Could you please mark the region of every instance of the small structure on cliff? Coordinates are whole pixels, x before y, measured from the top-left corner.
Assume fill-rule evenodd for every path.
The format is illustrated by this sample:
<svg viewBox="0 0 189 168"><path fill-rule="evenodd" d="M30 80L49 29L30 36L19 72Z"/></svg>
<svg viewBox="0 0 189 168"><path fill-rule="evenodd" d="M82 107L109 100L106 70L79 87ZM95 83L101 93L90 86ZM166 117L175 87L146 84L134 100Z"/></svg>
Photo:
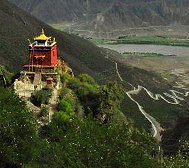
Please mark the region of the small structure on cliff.
<svg viewBox="0 0 189 168"><path fill-rule="evenodd" d="M42 34L39 36L34 38L34 42L32 44L29 39L29 54L28 63L24 65L24 69L30 72L42 72L43 69L50 69L54 70L54 69L60 61L58 57L57 43L55 40L55 38L49 37L46 36L44 31L42 28Z"/></svg>
<svg viewBox="0 0 189 168"><path fill-rule="evenodd" d="M46 36L44 31L42 28L42 32L40 36L35 37L33 42L29 40L29 47L28 62L23 65L23 71L20 72L21 74L20 78L16 80L14 84L14 89L18 92L19 96L30 97L32 92L35 90L39 90L48 85L52 87L57 87L55 86L59 85L60 79L60 74L63 73L68 73L73 77L75 76L74 75L71 68L65 63L60 61L58 54L57 43L55 39L56 38L48 37Z"/></svg>

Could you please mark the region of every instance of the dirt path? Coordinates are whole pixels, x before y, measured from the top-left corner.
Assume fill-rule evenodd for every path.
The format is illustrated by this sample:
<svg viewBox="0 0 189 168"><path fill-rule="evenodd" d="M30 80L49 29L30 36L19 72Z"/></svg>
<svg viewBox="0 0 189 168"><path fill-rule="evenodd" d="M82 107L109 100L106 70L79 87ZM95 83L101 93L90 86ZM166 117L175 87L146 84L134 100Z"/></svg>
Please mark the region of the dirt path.
<svg viewBox="0 0 189 168"><path fill-rule="evenodd" d="M151 123L153 131L153 137L154 137L159 141L161 141L161 136L160 134L162 130L163 132L163 128L159 125L161 124L157 122L155 118L154 118L144 111L143 107L136 101L133 99L131 95L127 92L125 92L130 99L137 104L138 107L141 112L150 123Z"/></svg>
<svg viewBox="0 0 189 168"><path fill-rule="evenodd" d="M57 85L54 89L52 93L51 99L49 101L49 122L51 122L53 114L57 111L58 101L59 92L58 92L61 86L60 81L60 77L57 82Z"/></svg>
<svg viewBox="0 0 189 168"><path fill-rule="evenodd" d="M57 106L58 94L58 90L55 88L53 91L52 96L49 102L50 102L49 105L49 122L51 122L53 114L57 111Z"/></svg>

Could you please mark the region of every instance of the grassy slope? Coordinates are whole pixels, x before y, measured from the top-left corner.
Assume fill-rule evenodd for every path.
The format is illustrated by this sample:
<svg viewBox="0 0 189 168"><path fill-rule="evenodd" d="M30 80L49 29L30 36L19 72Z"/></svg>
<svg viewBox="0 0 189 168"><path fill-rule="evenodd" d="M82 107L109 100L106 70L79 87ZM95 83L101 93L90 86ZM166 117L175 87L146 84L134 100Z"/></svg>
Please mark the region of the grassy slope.
<svg viewBox="0 0 189 168"><path fill-rule="evenodd" d="M41 28L45 29L47 35L55 36L58 42L59 49L62 53L61 57L70 65L76 74L83 73L88 73L94 77L99 83L104 83L110 80L119 80L115 68L115 63L109 59L105 58L106 52L93 44L76 36L67 34L54 29L31 16L31 15L19 9L11 4L7 0L2 0L0 6L0 19L1 17L0 25L0 39L1 37L0 46L0 58L1 64L5 65L10 69L8 70L17 71L21 69L21 64L27 60L27 50L28 44L27 39L30 39L37 35L41 32ZM142 85L148 87L152 91L157 93L170 88L169 84L159 76L147 71L121 64L122 58L119 54L114 53L110 53L110 58L117 61L119 70L124 80L126 80L134 85L141 84L141 79L143 80ZM137 110L137 106L128 100L126 98L122 106L123 112L135 120L139 120L142 122L138 125L139 127L143 126L148 125L141 113ZM132 89L125 81L124 86L126 90ZM157 80L155 81L160 81L160 83L156 83L153 79Z"/></svg>

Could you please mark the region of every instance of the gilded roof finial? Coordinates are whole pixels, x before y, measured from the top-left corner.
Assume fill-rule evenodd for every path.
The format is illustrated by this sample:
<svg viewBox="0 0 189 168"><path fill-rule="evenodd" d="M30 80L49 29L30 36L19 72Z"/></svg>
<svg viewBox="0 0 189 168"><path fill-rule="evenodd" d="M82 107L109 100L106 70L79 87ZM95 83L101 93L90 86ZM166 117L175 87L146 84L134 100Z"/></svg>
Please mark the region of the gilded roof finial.
<svg viewBox="0 0 189 168"><path fill-rule="evenodd" d="M48 40L52 37L47 37L45 34L44 29L42 29L42 34L39 36L34 38L34 40Z"/></svg>
<svg viewBox="0 0 189 168"><path fill-rule="evenodd" d="M43 27L42 29L42 34L45 34Z"/></svg>

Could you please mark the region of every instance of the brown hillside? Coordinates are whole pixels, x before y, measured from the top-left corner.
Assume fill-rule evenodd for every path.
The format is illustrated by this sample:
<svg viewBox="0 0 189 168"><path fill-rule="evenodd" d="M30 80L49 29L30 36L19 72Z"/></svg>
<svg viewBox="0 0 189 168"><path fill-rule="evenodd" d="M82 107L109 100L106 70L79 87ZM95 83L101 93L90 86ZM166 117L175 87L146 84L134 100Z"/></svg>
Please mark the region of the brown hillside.
<svg viewBox="0 0 189 168"><path fill-rule="evenodd" d="M95 30L105 30L122 29L130 27L158 26L161 25L165 26L170 25L175 25L179 24L184 25L189 25L189 10L188 8L189 4L189 0L131 0L107 0L109 1L101 0L88 0L88 4L86 0L58 0L54 1L48 0L9 0L14 3L19 7L31 13L31 14L48 23L61 23L65 21L81 21L86 22L88 19L88 26L82 28L89 28Z"/></svg>

